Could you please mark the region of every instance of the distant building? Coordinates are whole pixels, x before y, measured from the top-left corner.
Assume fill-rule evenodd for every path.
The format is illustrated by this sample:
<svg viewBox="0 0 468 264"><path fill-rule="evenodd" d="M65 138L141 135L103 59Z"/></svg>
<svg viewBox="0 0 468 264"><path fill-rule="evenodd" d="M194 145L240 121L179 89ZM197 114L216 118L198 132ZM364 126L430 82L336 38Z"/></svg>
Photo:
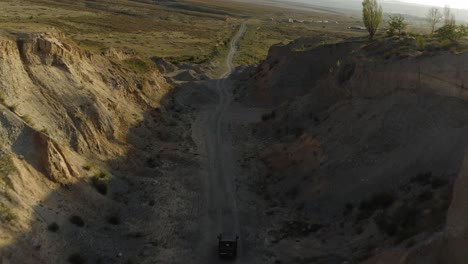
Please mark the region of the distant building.
<svg viewBox="0 0 468 264"><path fill-rule="evenodd" d="M285 23L294 23L294 19L290 18L288 18L280 20Z"/></svg>

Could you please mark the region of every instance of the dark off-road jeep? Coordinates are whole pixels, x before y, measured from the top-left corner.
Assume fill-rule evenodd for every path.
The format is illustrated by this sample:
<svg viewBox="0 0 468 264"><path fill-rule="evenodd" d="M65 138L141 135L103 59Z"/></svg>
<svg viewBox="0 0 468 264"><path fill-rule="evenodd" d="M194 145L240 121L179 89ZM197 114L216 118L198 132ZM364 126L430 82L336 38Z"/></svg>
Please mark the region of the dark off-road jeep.
<svg viewBox="0 0 468 264"><path fill-rule="evenodd" d="M222 233L218 235L218 243L219 241L218 248L218 253L220 257L229 257L233 258L236 257L237 253L237 243L239 238L237 235L225 233Z"/></svg>

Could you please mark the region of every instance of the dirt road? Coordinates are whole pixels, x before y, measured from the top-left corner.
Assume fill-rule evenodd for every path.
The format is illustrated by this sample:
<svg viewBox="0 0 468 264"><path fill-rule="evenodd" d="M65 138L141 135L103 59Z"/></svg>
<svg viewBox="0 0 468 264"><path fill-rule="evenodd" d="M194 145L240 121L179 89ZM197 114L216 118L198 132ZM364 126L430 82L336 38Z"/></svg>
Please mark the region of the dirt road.
<svg viewBox="0 0 468 264"><path fill-rule="evenodd" d="M216 237L222 231L240 233L240 223L239 219L235 193L235 169L236 165L231 152L232 145L227 137L226 127L228 123L224 122L224 114L232 102L232 86L229 77L233 69L233 59L237 50L237 44L239 40L245 32L247 24L243 23L238 32L232 39L230 51L226 59L226 64L227 70L215 81L207 83L214 91L218 98L218 103L199 113L193 128L193 137L198 146L199 153L204 156L204 164L207 172L202 175L204 187L204 195L200 212L201 219L200 220L200 240L196 249L199 253L200 263L218 263ZM238 263L242 258L242 251L240 251L238 257Z"/></svg>

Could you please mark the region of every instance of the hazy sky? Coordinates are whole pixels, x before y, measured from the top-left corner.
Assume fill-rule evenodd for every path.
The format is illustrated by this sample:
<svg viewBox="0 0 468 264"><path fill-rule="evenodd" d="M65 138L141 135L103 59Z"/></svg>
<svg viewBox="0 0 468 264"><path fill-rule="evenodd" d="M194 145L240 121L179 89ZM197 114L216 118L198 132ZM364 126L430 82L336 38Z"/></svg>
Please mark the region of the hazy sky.
<svg viewBox="0 0 468 264"><path fill-rule="evenodd" d="M400 0L402 1L412 3L423 4L427 5L442 6L448 5L453 8L459 8L468 9L468 0Z"/></svg>

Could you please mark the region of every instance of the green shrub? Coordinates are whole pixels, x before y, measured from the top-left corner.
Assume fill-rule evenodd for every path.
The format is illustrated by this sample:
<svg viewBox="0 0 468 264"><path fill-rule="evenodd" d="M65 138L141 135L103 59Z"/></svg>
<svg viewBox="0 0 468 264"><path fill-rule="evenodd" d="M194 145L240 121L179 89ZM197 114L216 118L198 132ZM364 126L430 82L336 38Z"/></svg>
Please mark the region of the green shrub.
<svg viewBox="0 0 468 264"><path fill-rule="evenodd" d="M131 59L127 59L124 61L129 67L138 72L144 73L149 71L150 70L150 66L144 61L138 58L129 58Z"/></svg>
<svg viewBox="0 0 468 264"><path fill-rule="evenodd" d="M275 111L271 111L273 112L263 114L261 118L262 118L262 121L267 121L271 119L275 119L276 116L276 112Z"/></svg>
<svg viewBox="0 0 468 264"><path fill-rule="evenodd" d="M91 182L97 191L103 195L106 195L108 191L108 187L107 183L110 178L110 174L106 171L100 171L94 175L91 179Z"/></svg>
<svg viewBox="0 0 468 264"><path fill-rule="evenodd" d="M28 125L32 125L32 120L30 116L28 115L25 115L21 116L21 117L25 123L30 124Z"/></svg>
<svg viewBox="0 0 468 264"><path fill-rule="evenodd" d="M350 212L351 214L354 208L354 205L351 203L347 203L345 206L343 213L344 216L345 214L345 216L350 214Z"/></svg>
<svg viewBox="0 0 468 264"><path fill-rule="evenodd" d="M87 163L81 167L83 168L83 169L87 171L89 171L92 167L92 165L88 163Z"/></svg>
<svg viewBox="0 0 468 264"><path fill-rule="evenodd" d="M408 26L408 23L405 22L405 18L401 15L390 15L388 23L389 29L388 31L389 35L394 35L397 31L398 33L398 35L400 36L402 35L402 31Z"/></svg>
<svg viewBox="0 0 468 264"><path fill-rule="evenodd" d="M16 171L18 171L17 170L12 160L10 155L6 154L2 154L4 155L0 155L0 164L1 172L2 172L0 175L5 176Z"/></svg>
<svg viewBox="0 0 468 264"><path fill-rule="evenodd" d="M73 254L72 254L68 257L67 261L72 264L82 264L86 263L87 260L79 254L77 253Z"/></svg>
<svg viewBox="0 0 468 264"><path fill-rule="evenodd" d="M424 37L420 36L419 35L416 39L416 43L419 51L424 51L426 46L426 41Z"/></svg>
<svg viewBox="0 0 468 264"><path fill-rule="evenodd" d="M420 185L426 185L430 184L432 176L432 174L431 172L427 172L425 173L420 173L414 177L413 176L410 180L410 183L417 183Z"/></svg>
<svg viewBox="0 0 468 264"><path fill-rule="evenodd" d="M106 219L109 224L114 225L120 225L121 222L119 216L115 215L110 215L112 216L108 216L107 219Z"/></svg>
<svg viewBox="0 0 468 264"><path fill-rule="evenodd" d="M154 169L155 168L158 166L158 163L156 159L152 157L148 157L150 158L147 158L146 163L147 167Z"/></svg>
<svg viewBox="0 0 468 264"><path fill-rule="evenodd" d="M432 178L431 184L431 186L433 189L437 189L442 187L448 184L448 181L444 179L438 177L433 179Z"/></svg>
<svg viewBox="0 0 468 264"><path fill-rule="evenodd" d="M10 222L16 219L17 218L16 214L13 213L11 209L4 204L0 202L0 220L3 222Z"/></svg>
<svg viewBox="0 0 468 264"><path fill-rule="evenodd" d="M208 61L207 56L193 56L184 55L180 56L176 56L166 57L165 59L171 63L175 65L181 65L189 63L198 64L204 63L204 62Z"/></svg>
<svg viewBox="0 0 468 264"><path fill-rule="evenodd" d="M433 192L428 190L424 191L418 195L417 200L420 202L425 202L431 200L433 197Z"/></svg>
<svg viewBox="0 0 468 264"><path fill-rule="evenodd" d="M377 226L381 231L390 236L394 236L396 234L397 228L397 227L394 222L391 221L390 217L385 214L386 213L383 213L379 214L374 217L374 221Z"/></svg>
<svg viewBox="0 0 468 264"><path fill-rule="evenodd" d="M463 25L447 24L436 30L436 35L439 40L448 40L452 42L457 42L462 38L468 36L468 27L467 27Z"/></svg>
<svg viewBox="0 0 468 264"><path fill-rule="evenodd" d="M75 216L70 217L69 221L73 224L79 227L84 227L85 225L85 224L84 220L80 217L76 215L73 215Z"/></svg>
<svg viewBox="0 0 468 264"><path fill-rule="evenodd" d="M47 129L45 128L44 128L40 130L40 132L48 136L49 136L49 133Z"/></svg>
<svg viewBox="0 0 468 264"><path fill-rule="evenodd" d="M377 209L382 209L384 210L391 206L394 202L396 198L393 193L383 192L373 194L370 198L361 202L359 206L359 211L356 217L356 222L357 222L370 218L374 213Z"/></svg>
<svg viewBox="0 0 468 264"><path fill-rule="evenodd" d="M359 209L363 211L374 211L380 208L382 209L386 209L392 205L395 200L395 196L391 193L385 192L380 192L372 195L368 200L364 201L361 202L360 205Z"/></svg>
<svg viewBox="0 0 468 264"><path fill-rule="evenodd" d="M47 229L52 232L57 232L59 229L59 225L56 223L54 222L50 224Z"/></svg>
<svg viewBox="0 0 468 264"><path fill-rule="evenodd" d="M415 235L421 231L421 227L418 226L418 220L420 217L420 212L417 207L413 205L409 205L405 203L397 208L393 214L389 215L385 213L381 213L374 218L374 221L379 229L386 234L390 236L395 237L397 242L400 242L409 238Z"/></svg>

